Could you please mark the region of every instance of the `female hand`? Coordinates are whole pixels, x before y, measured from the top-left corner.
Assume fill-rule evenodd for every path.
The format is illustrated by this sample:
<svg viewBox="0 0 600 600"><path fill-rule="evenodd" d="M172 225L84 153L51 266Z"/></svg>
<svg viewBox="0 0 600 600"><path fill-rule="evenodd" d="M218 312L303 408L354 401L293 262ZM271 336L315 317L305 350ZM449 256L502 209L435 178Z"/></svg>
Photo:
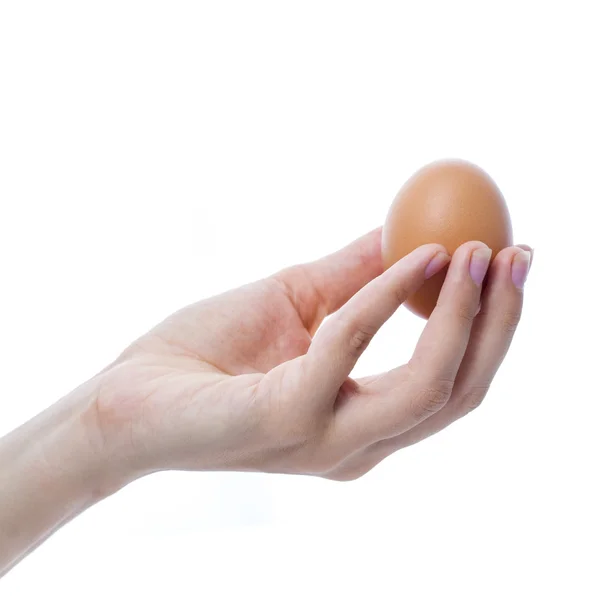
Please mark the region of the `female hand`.
<svg viewBox="0 0 600 600"><path fill-rule="evenodd" d="M355 380L349 377L354 365L377 331L411 293L450 262L444 248L434 244L423 246L382 273L380 254L380 231L375 231L336 253L312 263L292 267L267 278L183 308L131 345L117 360L82 388L83 396L89 399L84 421L95 454L102 457L109 473L119 473L124 482L154 471L166 469L239 470L311 474L338 480L356 479L393 452L437 432L478 405L484 397L508 349L521 314L523 287L531 256L528 247L510 247L499 253L491 266L484 295L481 290L491 252L482 242L468 242L453 255L439 303L426 325L410 362L382 375Z"/></svg>
<svg viewBox="0 0 600 600"><path fill-rule="evenodd" d="M76 515L133 480L151 472L168 469L215 470L245 470L309 474L345 481L361 476L392 452L423 439L479 405L506 353L520 317L524 284L531 257L528 247L510 247L499 253L492 264L484 294L481 287L492 251L479 242L468 242L454 253L437 306L426 325L410 362L381 375L355 380L349 375L372 337L403 301L430 277L449 264L445 249L434 244L421 247L382 273L379 231L375 231L336 253L312 263L292 267L267 278L182 309L131 345L117 360L66 397L0 441L0 576Z"/></svg>

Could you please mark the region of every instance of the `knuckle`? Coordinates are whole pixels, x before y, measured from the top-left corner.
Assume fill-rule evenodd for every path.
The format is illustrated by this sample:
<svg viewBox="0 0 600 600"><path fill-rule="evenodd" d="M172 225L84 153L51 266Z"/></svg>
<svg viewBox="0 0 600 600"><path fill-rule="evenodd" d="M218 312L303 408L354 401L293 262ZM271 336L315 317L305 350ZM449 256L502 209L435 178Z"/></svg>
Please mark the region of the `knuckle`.
<svg viewBox="0 0 600 600"><path fill-rule="evenodd" d="M409 286L407 282L402 282L395 287L393 291L395 298L397 304L403 304L411 294L412 291Z"/></svg>
<svg viewBox="0 0 600 600"><path fill-rule="evenodd" d="M336 469L323 475L326 479L334 480L340 482L351 482L359 479L371 471L380 461L372 461L367 462L363 462L344 468Z"/></svg>
<svg viewBox="0 0 600 600"><path fill-rule="evenodd" d="M467 303L462 303L457 308L456 315L460 322L468 326L471 326L476 315L476 311L471 304Z"/></svg>
<svg viewBox="0 0 600 600"><path fill-rule="evenodd" d="M331 480L339 482L350 482L355 481L362 477L367 471L360 470L354 469L355 470L350 470L338 472L331 474L325 474L324 477Z"/></svg>
<svg viewBox="0 0 600 600"><path fill-rule="evenodd" d="M465 393L460 403L464 413L468 413L476 409L481 405L489 390L489 385L481 386L474 387Z"/></svg>
<svg viewBox="0 0 600 600"><path fill-rule="evenodd" d="M301 472L325 478L331 479L340 474L345 474L361 466L356 459L356 447L355 443L349 444L341 441L335 434L332 429L330 429L321 435L317 444L313 444L311 448L303 454Z"/></svg>
<svg viewBox="0 0 600 600"><path fill-rule="evenodd" d="M318 440L313 433L301 430L292 431L284 431L281 436L272 436L260 454L260 469L273 472L311 474L318 475L331 469L327 457L322 455Z"/></svg>
<svg viewBox="0 0 600 600"><path fill-rule="evenodd" d="M296 438L295 443L286 449L287 459L293 472L325 477L325 476L339 467L346 457L336 445L332 444L326 433L326 428L321 426L311 428L309 432L304 432L300 438Z"/></svg>
<svg viewBox="0 0 600 600"><path fill-rule="evenodd" d="M349 341L350 352L354 355L360 355L367 347L375 335L377 330L376 328L363 323L359 324L351 324L350 330Z"/></svg>
<svg viewBox="0 0 600 600"><path fill-rule="evenodd" d="M334 470L338 466L340 461L322 445L317 447L313 447L311 452L306 456L304 458L304 472L319 475L324 475Z"/></svg>
<svg viewBox="0 0 600 600"><path fill-rule="evenodd" d="M439 380L420 390L415 396L413 403L414 413L417 419L421 420L441 410L446 404L450 398L453 386L453 381L449 380Z"/></svg>
<svg viewBox="0 0 600 600"><path fill-rule="evenodd" d="M502 318L502 324L503 332L509 334L514 334L519 324L521 317L521 311L517 310L515 311L509 311L505 312Z"/></svg>

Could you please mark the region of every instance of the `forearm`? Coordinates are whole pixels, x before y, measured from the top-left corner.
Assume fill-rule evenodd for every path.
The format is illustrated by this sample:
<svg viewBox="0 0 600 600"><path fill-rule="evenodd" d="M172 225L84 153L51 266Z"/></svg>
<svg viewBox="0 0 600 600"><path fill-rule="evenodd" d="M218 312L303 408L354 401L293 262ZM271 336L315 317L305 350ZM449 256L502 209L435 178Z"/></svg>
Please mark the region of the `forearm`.
<svg viewBox="0 0 600 600"><path fill-rule="evenodd" d="M107 476L108 469L100 447L92 444L85 421L90 410L90 401L80 392L75 392L0 440L0 577L64 524L115 490L115 485Z"/></svg>

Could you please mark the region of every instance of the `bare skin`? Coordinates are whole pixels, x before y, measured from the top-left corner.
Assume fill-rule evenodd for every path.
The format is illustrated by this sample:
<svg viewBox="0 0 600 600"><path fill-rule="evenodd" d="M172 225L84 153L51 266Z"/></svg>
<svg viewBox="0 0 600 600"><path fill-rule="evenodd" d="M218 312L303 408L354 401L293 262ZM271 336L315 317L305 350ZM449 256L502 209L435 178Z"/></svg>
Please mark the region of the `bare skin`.
<svg viewBox="0 0 600 600"><path fill-rule="evenodd" d="M160 470L226 470L308 474L336 480L356 480L392 453L436 433L477 406L483 399L509 347L521 314L524 282L532 259L529 246L511 247L500 252L490 267L484 295L480 281L487 272L490 250L480 242L468 242L454 253L438 305L428 322L409 363L382 374L358 380L349 377L354 365L377 331L411 293L451 261L443 247L433 244L421 247L382 273L379 229L320 261L292 267L256 282L181 309L131 345L109 366L44 412L0 441L0 575L6 572L67 521L135 479Z"/></svg>

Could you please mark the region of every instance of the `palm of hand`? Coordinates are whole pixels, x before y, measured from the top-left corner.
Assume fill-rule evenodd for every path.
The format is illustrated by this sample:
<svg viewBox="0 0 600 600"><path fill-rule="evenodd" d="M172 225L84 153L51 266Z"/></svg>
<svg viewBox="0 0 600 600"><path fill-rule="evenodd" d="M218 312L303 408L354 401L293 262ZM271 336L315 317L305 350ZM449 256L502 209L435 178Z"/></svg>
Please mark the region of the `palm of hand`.
<svg viewBox="0 0 600 600"><path fill-rule="evenodd" d="M269 278L242 287L183 309L157 328L154 333L166 341L173 349L186 352L223 373L233 376L256 373L266 373L278 365L306 353L311 341L311 335L286 287L275 278Z"/></svg>
<svg viewBox="0 0 600 600"><path fill-rule="evenodd" d="M151 446L151 456L144 457L152 466L148 469L173 468L196 469L208 467L207 456L212 468L269 469L269 431L279 429L278 438L288 436L301 415L294 414L294 404L283 404L285 394L282 390L257 396L256 388L266 374L305 354L309 348L313 334L326 313L318 293L301 266L286 271L285 277L270 277L186 307L172 315L129 347L118 360L105 371L97 412L104 437L121 437L110 442L120 447L127 446L130 454L136 458L148 447L147 439L163 440ZM286 470L285 465L273 464L273 470ZM237 449L236 440L244 443ZM256 456L252 450L254 437ZM272 440L273 447L280 440Z"/></svg>

